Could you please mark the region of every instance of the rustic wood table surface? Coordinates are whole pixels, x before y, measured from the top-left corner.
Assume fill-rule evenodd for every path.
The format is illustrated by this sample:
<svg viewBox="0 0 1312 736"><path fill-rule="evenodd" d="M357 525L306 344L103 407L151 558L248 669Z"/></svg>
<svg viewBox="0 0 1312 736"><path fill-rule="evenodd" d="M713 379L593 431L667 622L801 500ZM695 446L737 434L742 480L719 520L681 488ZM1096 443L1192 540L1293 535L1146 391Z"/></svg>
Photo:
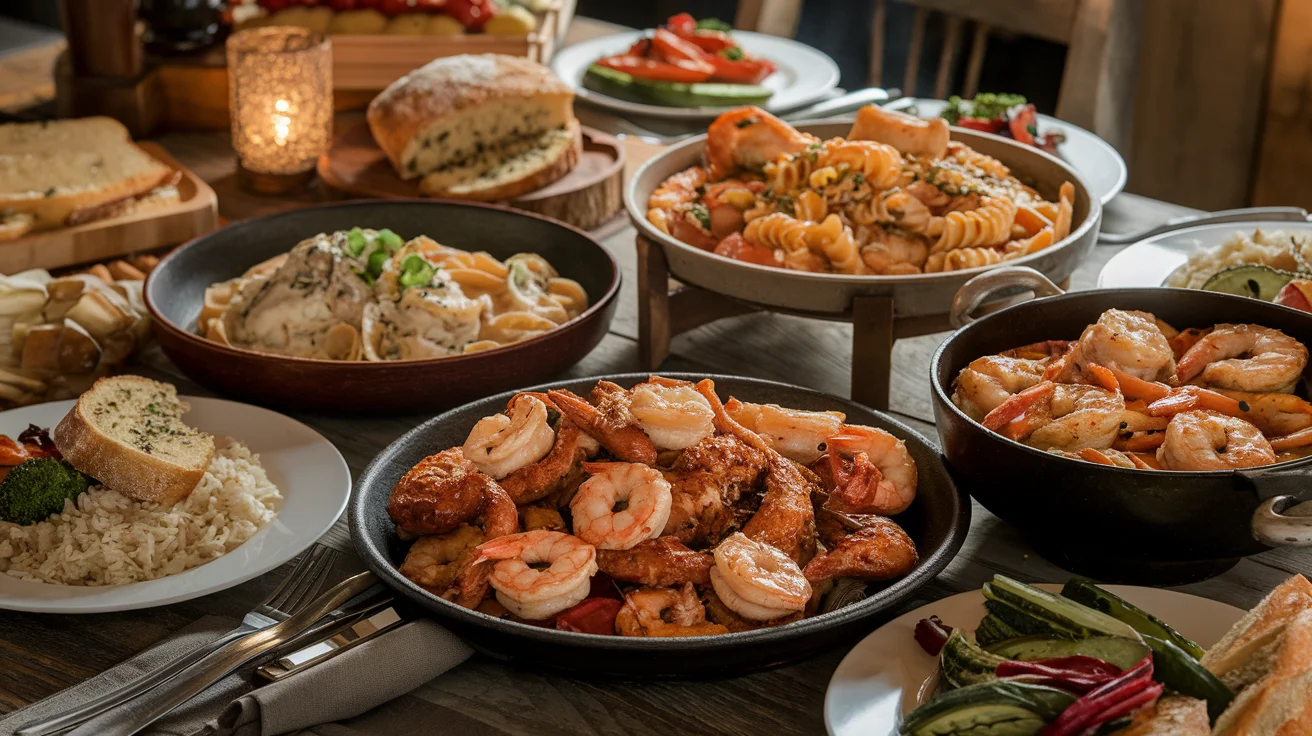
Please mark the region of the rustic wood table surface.
<svg viewBox="0 0 1312 736"><path fill-rule="evenodd" d="M478 655L439 678L425 690L425 724L413 733L512 734L759 734L767 726L776 733L823 733L822 706L827 682L854 640L798 663L736 678L705 681L646 682L569 676ZM284 568L226 591L180 604L132 612L80 616L0 613L0 715L91 677L159 641L208 613L239 617L263 598L288 570ZM758 313L722 320L677 337L663 369L753 376L796 384L843 396L849 392L850 326L768 313ZM975 504L970 535L956 560L901 610L979 586L997 571L1030 581L1062 581L1069 575L1036 555L1017 531ZM158 142L218 191L221 215L230 221L313 203L331 195L316 191L296 199L256 198L236 190L233 153L226 133L166 134ZM642 370L638 359L635 230L619 218L596 231L600 240L623 266L624 285L614 323L600 346L565 375L577 377ZM936 442L928 377L930 356L946 333L899 341L893 351L892 414ZM1276 551L1250 558L1217 578L1180 589L1247 608L1291 573L1312 569L1312 552ZM293 413L337 445L356 476L382 448L429 416L418 415L383 418L340 418L319 414ZM1104 230L1114 232L1143 229L1192 210L1124 193L1105 208ZM176 383L183 394L210 395L181 373L155 348L144 353L134 371ZM1101 268L1120 248L1099 245L1072 279L1072 289L1092 289ZM350 551L344 519L323 541ZM584 27L570 36L595 35L599 27L580 19ZM371 733L367 714L352 733ZM630 150L634 159L650 155L649 146ZM1016 478L1014 482L1043 482L1043 478ZM886 620L870 620L867 632ZM404 708L406 703L395 701L386 708Z"/></svg>

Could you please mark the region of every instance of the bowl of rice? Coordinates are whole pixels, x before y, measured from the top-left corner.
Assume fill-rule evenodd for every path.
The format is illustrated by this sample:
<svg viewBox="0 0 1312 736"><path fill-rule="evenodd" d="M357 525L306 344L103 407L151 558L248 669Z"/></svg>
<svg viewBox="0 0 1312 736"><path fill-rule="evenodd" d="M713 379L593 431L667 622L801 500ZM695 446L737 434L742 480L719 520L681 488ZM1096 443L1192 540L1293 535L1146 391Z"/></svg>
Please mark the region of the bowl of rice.
<svg viewBox="0 0 1312 736"><path fill-rule="evenodd" d="M1125 247L1110 259L1099 274L1098 288L1128 288L1161 287L1202 289L1209 279L1226 270L1247 266L1262 266L1312 279L1312 223L1283 221L1255 221L1244 223L1226 223L1194 226L1162 233Z"/></svg>

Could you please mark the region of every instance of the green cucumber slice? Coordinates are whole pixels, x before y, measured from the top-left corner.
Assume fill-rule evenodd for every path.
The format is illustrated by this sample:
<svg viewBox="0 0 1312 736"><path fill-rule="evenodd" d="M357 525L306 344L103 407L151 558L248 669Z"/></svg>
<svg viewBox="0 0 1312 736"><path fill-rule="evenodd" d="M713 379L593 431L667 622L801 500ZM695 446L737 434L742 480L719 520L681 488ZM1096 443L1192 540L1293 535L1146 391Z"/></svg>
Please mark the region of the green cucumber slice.
<svg viewBox="0 0 1312 736"><path fill-rule="evenodd" d="M1100 611L1128 624L1141 634L1157 637L1171 642L1196 659L1201 659L1205 651L1200 645L1181 634L1163 621L1114 594L1100 588L1090 580L1079 578L1073 578L1065 584L1060 595L1087 607Z"/></svg>
<svg viewBox="0 0 1312 736"><path fill-rule="evenodd" d="M1092 657L1115 665L1123 670L1131 668L1153 652L1149 646L1139 641L1118 637L1097 636L1079 640L1059 639L1037 636L1028 636L1001 642L985 647L986 651L1007 659L1029 661L1077 656Z"/></svg>
<svg viewBox="0 0 1312 736"><path fill-rule="evenodd" d="M1140 636L1136 630L1127 624L1099 611L1089 608L1064 597L1027 585L1003 575L995 575L994 579L985 589L985 596L1010 605L1037 620L1064 634L1061 638L1083 639L1099 635L1120 637L1138 640ZM1045 633L1041 631L1025 631L1029 634ZM1016 625L1004 617L1008 624Z"/></svg>
<svg viewBox="0 0 1312 736"><path fill-rule="evenodd" d="M1210 720L1214 723L1234 698L1234 693L1214 675L1200 664L1196 659L1172 642L1148 635L1142 638L1153 649L1154 680L1179 693L1206 701Z"/></svg>
<svg viewBox="0 0 1312 736"><path fill-rule="evenodd" d="M1284 286L1301 275L1261 265L1244 265L1221 270L1209 278L1202 286L1202 290L1217 292L1259 299L1265 301L1272 301Z"/></svg>
<svg viewBox="0 0 1312 736"><path fill-rule="evenodd" d="M942 690L955 689L996 679L995 671L998 665L1006 661L1006 658L989 652L979 646L959 629L955 629L949 637L939 655L939 664Z"/></svg>
<svg viewBox="0 0 1312 736"><path fill-rule="evenodd" d="M898 729L902 736L1034 736L1077 699L1074 695L1055 688L1001 680L995 680L943 693L909 714Z"/></svg>

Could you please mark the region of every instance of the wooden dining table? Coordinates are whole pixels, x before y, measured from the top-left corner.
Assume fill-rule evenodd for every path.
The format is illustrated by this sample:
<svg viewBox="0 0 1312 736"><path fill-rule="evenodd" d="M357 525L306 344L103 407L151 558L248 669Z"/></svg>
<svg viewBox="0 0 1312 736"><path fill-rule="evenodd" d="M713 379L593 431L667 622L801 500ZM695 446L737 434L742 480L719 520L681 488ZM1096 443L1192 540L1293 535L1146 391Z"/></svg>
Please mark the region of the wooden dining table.
<svg viewBox="0 0 1312 736"><path fill-rule="evenodd" d="M605 734L811 734L824 732L823 703L830 676L859 636L798 662L740 676L703 680L620 680L526 665L478 654L424 687L426 723L390 734L457 733L474 735ZM291 568L285 567L228 590L178 604L128 612L86 615L0 613L0 716L98 674L209 614L239 617L258 603ZM746 376L777 380L843 396L850 392L851 325L761 312L719 320L676 337L661 370ZM933 581L893 611L867 622L863 635L901 612L958 592L975 589L997 572L1034 582L1061 582L1070 575L1036 554L1019 531L975 504L968 539L953 562ZM234 156L227 133L167 133L156 141L218 191L220 214L227 222L316 203L334 196L318 188L294 198L254 197L236 188ZM593 233L622 266L624 281L614 322L598 347L563 376L582 377L643 370L639 359L635 231L622 215ZM948 333L899 340L893 350L890 413L937 444L928 377L931 354ZM1312 551L1276 550L1245 559L1227 573L1179 590L1247 608L1291 573L1312 571ZM430 415L347 417L295 411L287 413L315 428L339 448L356 478L379 451ZM1105 207L1103 229L1110 232L1144 229L1193 210L1123 193ZM213 395L188 378L153 345L141 354L130 371L176 383L181 394ZM1102 266L1121 248L1098 245L1071 279L1071 289L1093 289ZM321 541L353 556L345 518ZM604 32L605 26L577 18L573 38ZM1045 478L1018 474L994 483L1045 483ZM356 733L374 733L370 713L355 719ZM651 154L651 146L635 143L629 155L637 160ZM405 710L406 696L375 710Z"/></svg>

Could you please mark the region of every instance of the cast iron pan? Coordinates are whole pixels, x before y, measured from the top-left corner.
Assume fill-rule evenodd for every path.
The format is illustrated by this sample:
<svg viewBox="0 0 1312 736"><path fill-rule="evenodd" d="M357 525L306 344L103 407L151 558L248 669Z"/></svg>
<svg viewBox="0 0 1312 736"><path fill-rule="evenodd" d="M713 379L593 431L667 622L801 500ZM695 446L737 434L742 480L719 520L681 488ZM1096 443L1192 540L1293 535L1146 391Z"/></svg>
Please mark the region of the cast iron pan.
<svg viewBox="0 0 1312 736"><path fill-rule="evenodd" d="M154 320L156 334L166 354L189 376L220 392L262 405L341 412L404 412L451 407L474 398L547 379L572 366L601 341L614 314L620 282L618 265L599 243L580 230L548 218L495 205L429 200L353 201L301 209L240 222L191 241L161 261L145 284L145 299ZM250 266L288 250L309 236L354 227L389 228L407 239L423 234L446 245L470 251L486 251L501 260L521 251L543 255L562 275L578 281L588 293L591 306L579 317L541 336L491 350L434 359L380 362L345 362L283 357L219 345L196 335L196 322L207 286L241 275Z"/></svg>
<svg viewBox="0 0 1312 736"><path fill-rule="evenodd" d="M425 456L462 444L476 420L502 410L512 393L489 397L436 417L404 435L378 455L359 478L349 512L352 538L365 563L391 587L428 610L478 649L493 656L597 675L664 677L734 674L796 660L819 652L870 626L869 619L905 600L933 579L957 553L969 529L970 503L957 489L933 446L910 428L853 402L798 387L750 378L711 376L722 399L732 396L749 402L776 403L793 408L844 411L849 422L880 427L905 440L919 470L918 496L909 510L895 518L917 543L921 562L907 577L889 583L872 585L869 598L838 610L775 628L709 637L657 639L591 635L558 631L505 621L459 607L432 595L402 577L395 568L403 560L408 545L397 538L385 508L394 485L407 470ZM589 378L552 384L536 389L565 388L586 395L600 378ZM648 377L645 373L601 377L629 388ZM694 381L707 376L695 374L662 374Z"/></svg>
<svg viewBox="0 0 1312 736"><path fill-rule="evenodd" d="M1203 291L1161 288L1082 291L1066 294L1030 268L1000 269L976 278L959 293L953 317L968 315L982 300L1002 290L1026 288L1045 296L1010 307L963 326L940 346L932 362L932 381L936 423L947 464L960 485L994 514L1022 528L1042 555L1067 569L1108 580L1127 583L1176 584L1218 575L1243 557L1266 550L1270 544L1305 544L1312 541L1307 523L1278 513L1295 502L1312 499L1312 457L1251 470L1198 472L1142 471L1082 462L1039 451L990 432L961 412L950 400L953 381L962 368L976 358L1045 339L1075 339L1107 309L1146 310L1179 329L1224 323L1250 323L1278 329L1312 346L1312 315L1261 301Z"/></svg>

